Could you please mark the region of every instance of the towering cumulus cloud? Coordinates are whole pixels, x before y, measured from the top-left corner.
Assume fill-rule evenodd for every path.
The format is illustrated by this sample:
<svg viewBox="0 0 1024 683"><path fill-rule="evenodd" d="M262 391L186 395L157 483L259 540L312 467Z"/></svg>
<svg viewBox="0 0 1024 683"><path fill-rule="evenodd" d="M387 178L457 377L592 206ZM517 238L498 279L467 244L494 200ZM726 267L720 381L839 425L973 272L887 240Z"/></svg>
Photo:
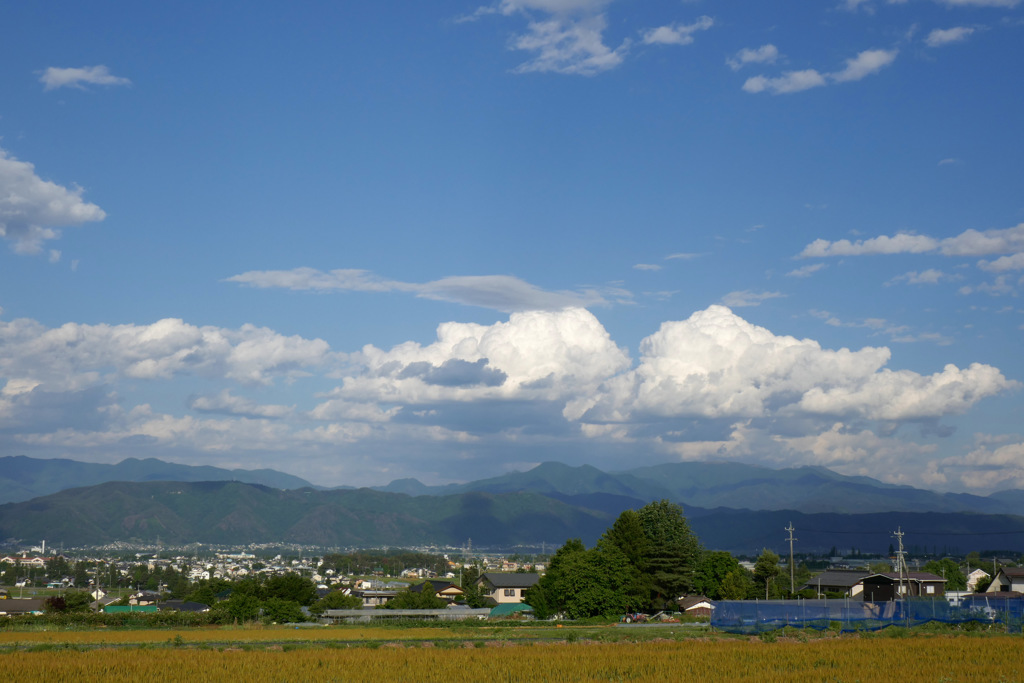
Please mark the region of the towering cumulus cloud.
<svg viewBox="0 0 1024 683"><path fill-rule="evenodd" d="M674 417L743 418L808 415L859 416L882 420L900 420L939 416L962 411L980 399L1014 386L997 369L977 363L962 371L951 365L930 377L907 371L894 372L883 368L890 358L889 349L868 347L858 351L824 349L813 340L774 335L769 330L751 324L722 306L713 306L683 321L663 323L659 331L642 341L639 367L606 381L599 393L570 400L565 412L567 418L589 422L624 422L654 420Z"/></svg>
<svg viewBox="0 0 1024 683"><path fill-rule="evenodd" d="M410 342L386 351L368 345L354 358L364 362L365 374L346 378L338 394L345 397L411 403L451 400L496 399L535 399L552 400L594 390L602 381L629 368L630 362L625 351L616 346L595 316L582 308L514 313L506 321L489 326L454 322L439 325L435 343L425 346Z"/></svg>

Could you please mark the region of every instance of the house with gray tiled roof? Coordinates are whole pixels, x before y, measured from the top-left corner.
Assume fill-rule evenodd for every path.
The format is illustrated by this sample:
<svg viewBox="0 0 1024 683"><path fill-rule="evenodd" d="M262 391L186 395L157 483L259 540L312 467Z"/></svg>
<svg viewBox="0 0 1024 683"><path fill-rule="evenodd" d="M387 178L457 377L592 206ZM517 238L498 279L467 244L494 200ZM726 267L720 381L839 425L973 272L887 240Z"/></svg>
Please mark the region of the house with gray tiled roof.
<svg viewBox="0 0 1024 683"><path fill-rule="evenodd" d="M482 596L495 604L522 602L525 591L539 581L539 575L535 573L512 573L484 572L477 580L476 584L479 588Z"/></svg>

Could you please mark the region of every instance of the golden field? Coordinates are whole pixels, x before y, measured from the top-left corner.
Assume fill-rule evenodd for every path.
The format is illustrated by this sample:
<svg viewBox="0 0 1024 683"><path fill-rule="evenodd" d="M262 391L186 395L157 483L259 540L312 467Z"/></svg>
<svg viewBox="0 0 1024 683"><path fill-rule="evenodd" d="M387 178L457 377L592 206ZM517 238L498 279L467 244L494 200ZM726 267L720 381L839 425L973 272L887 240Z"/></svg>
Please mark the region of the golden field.
<svg viewBox="0 0 1024 683"><path fill-rule="evenodd" d="M251 630L266 637L244 639L245 630L219 631L219 645L202 644L201 631L100 632L106 639L90 640L91 632L37 633L5 633L0 636L18 636L19 646L9 639L0 656L0 668L8 680L31 681L150 680L173 681L219 680L272 681L652 681L675 680L700 681L1024 681L1024 640L1019 636L916 636L901 638L851 636L765 642L757 638L695 638L641 642L474 640L459 641L450 629L324 629L352 636L331 641L307 639L289 643L283 629ZM54 645L49 650L25 651L29 643ZM118 645L127 642L151 642L155 645ZM395 640L369 640L390 633ZM429 634L443 630L445 639ZM121 635L131 636L135 640L119 641ZM152 642L138 637L153 634ZM28 635L50 637L26 640Z"/></svg>

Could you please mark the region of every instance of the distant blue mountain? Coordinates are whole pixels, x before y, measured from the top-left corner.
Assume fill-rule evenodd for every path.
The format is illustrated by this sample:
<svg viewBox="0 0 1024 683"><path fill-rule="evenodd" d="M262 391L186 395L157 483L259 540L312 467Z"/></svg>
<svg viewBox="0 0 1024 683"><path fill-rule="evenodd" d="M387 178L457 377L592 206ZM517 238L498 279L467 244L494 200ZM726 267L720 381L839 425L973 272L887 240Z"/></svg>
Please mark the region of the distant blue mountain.
<svg viewBox="0 0 1024 683"><path fill-rule="evenodd" d="M532 492L600 510L614 508L624 499L636 500L642 505L653 500L668 499L687 507L762 510L794 510L806 513L860 514L878 512L974 512L992 514L1024 514L1024 491L1006 491L987 497L968 494L950 494L888 484L866 477L841 475L823 467L771 468L738 463L679 462L608 473L588 465L575 467L555 462L545 462L526 472L516 472L462 484L427 486L414 479L397 480L377 490L415 495L448 495L475 491L493 493Z"/></svg>
<svg viewBox="0 0 1024 683"><path fill-rule="evenodd" d="M152 458L144 459L128 458L114 465L81 462L67 459L40 459L23 456L0 457L0 503L18 502L76 487L87 486L115 481L137 482L156 481L236 481L262 485L279 489L294 489L310 487L310 483L300 478L270 469L250 470L230 470L208 466L193 466L171 463Z"/></svg>

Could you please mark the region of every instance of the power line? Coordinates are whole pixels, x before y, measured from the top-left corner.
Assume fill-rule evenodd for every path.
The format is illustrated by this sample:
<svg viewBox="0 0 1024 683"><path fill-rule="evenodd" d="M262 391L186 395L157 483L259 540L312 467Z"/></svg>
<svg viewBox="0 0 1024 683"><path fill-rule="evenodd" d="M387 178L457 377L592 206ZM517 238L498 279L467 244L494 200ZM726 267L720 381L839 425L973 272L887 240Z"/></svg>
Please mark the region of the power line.
<svg viewBox="0 0 1024 683"><path fill-rule="evenodd" d="M991 536L1014 535L1024 535L1024 530L1016 531L961 532L950 532L938 530L923 531L922 530L904 532L919 535L965 536ZM892 536L892 531L869 531L871 530L859 531L808 529L804 528L805 532L826 534L871 535L879 535Z"/></svg>

